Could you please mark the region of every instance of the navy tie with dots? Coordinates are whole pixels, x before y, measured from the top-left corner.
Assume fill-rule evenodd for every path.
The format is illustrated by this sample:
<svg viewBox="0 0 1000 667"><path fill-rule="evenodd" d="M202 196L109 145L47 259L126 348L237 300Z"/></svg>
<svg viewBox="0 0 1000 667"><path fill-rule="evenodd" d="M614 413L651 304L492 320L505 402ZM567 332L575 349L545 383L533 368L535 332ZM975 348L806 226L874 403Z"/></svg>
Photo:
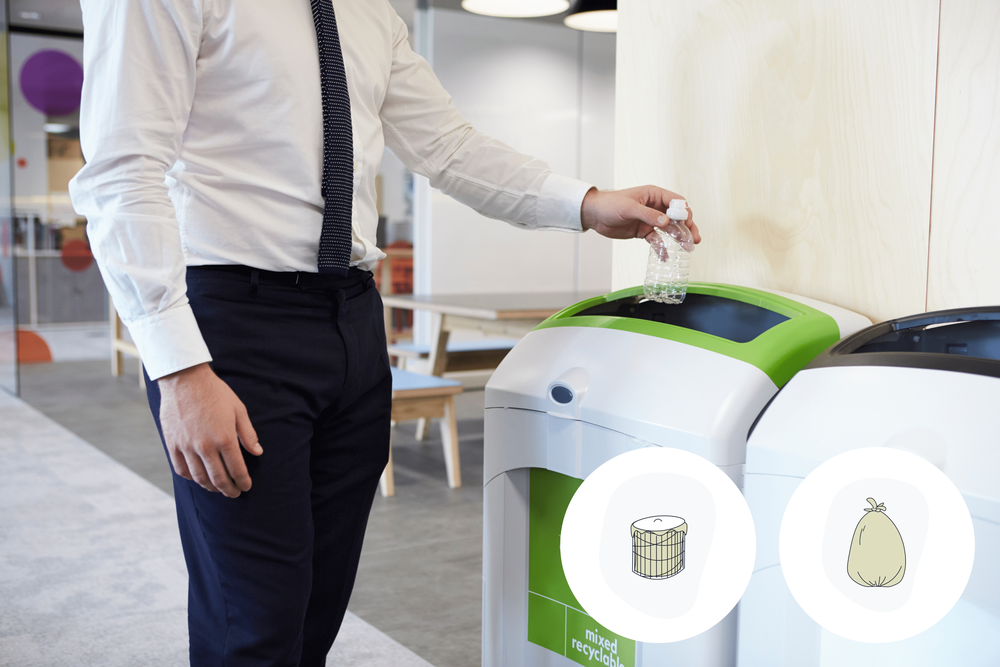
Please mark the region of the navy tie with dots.
<svg viewBox="0 0 1000 667"><path fill-rule="evenodd" d="M353 171L354 167L351 110L343 57L332 0L311 0L312 12L317 33L322 95L324 136L322 192L325 202L318 257L318 272L344 276L348 273L352 242Z"/></svg>

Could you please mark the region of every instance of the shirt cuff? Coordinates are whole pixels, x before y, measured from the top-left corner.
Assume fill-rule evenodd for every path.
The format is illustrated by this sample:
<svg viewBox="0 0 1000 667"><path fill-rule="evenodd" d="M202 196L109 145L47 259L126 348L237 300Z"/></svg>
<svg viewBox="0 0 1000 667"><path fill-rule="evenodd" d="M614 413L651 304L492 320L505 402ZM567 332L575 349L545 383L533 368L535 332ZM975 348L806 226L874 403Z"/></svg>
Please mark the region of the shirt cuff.
<svg viewBox="0 0 1000 667"><path fill-rule="evenodd" d="M587 183L552 172L543 183L538 198L537 229L558 229L582 232L581 211L583 200L586 194L593 186Z"/></svg>
<svg viewBox="0 0 1000 667"><path fill-rule="evenodd" d="M143 364L151 380L203 363L210 362L212 358L203 338L190 306L186 304L128 324L129 332L138 349Z"/></svg>

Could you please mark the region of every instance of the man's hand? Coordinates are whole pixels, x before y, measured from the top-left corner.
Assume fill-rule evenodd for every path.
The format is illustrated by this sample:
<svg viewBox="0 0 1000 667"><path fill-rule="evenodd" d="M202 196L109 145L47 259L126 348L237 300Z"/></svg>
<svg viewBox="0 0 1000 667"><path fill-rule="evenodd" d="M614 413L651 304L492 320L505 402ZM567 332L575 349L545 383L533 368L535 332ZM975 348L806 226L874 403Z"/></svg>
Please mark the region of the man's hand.
<svg viewBox="0 0 1000 667"><path fill-rule="evenodd" d="M194 481L207 490L220 492L233 499L251 488L251 480L240 451L240 443L251 454L258 456L263 452L244 405L230 388L204 363L161 378L157 381L161 395L160 420L163 435L174 470L181 477Z"/></svg>
<svg viewBox="0 0 1000 667"><path fill-rule="evenodd" d="M654 227L662 228L668 225L670 221L665 214L671 199L685 199L681 195L655 186L643 186L619 191L601 191L592 188L586 195L582 203L581 218L583 230L593 229L603 236L615 239L645 238L652 232ZM701 237L689 206L689 214L686 223L692 234L695 243L700 243Z"/></svg>

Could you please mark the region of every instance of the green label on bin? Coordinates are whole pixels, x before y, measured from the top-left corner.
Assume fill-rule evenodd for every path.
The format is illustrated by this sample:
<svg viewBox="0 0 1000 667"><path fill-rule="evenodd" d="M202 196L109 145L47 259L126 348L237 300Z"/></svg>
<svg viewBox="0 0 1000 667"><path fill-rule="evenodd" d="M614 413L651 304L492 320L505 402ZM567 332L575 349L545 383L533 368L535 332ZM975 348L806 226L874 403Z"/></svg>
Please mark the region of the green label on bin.
<svg viewBox="0 0 1000 667"><path fill-rule="evenodd" d="M635 641L620 636L606 629L583 611L568 585L562 567L560 553L560 536L563 519L571 499L583 481L548 470L534 468L530 470L529 513L528 641L587 666L633 667L635 659Z"/></svg>

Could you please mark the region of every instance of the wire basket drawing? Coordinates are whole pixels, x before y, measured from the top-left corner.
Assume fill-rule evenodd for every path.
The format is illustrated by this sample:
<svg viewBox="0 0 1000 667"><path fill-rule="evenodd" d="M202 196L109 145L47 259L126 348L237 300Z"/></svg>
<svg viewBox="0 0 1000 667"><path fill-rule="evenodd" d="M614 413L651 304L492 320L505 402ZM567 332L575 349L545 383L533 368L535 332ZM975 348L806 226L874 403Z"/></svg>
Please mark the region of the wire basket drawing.
<svg viewBox="0 0 1000 667"><path fill-rule="evenodd" d="M688 525L682 517L669 515L657 515L637 520L631 526L633 556L632 561L632 570L638 576L649 579L666 579L679 574L685 567L685 542Z"/></svg>

